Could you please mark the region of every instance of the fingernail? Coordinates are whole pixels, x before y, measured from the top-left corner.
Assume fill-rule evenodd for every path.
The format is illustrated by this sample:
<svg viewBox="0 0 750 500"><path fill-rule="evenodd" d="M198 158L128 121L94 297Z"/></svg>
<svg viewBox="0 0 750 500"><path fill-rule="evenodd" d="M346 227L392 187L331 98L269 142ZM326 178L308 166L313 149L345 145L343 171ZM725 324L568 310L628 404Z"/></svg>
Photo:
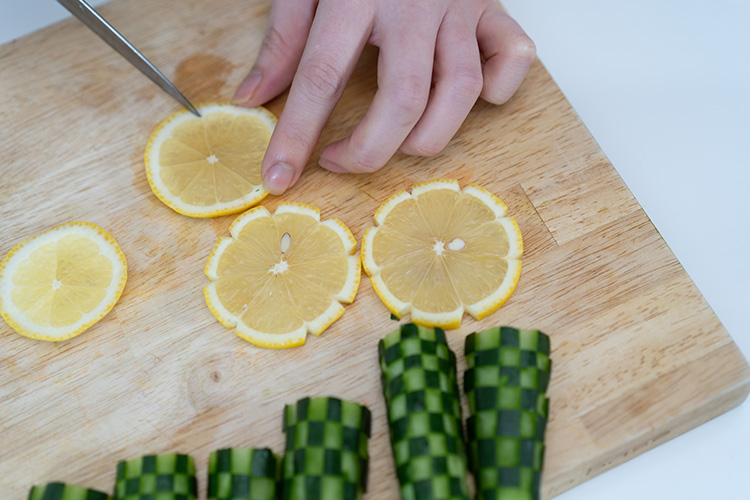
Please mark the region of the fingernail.
<svg viewBox="0 0 750 500"><path fill-rule="evenodd" d="M263 181L265 189L270 193L276 195L280 195L288 189L292 183L295 173L294 169L287 164L279 162L272 165L267 171L264 177Z"/></svg>
<svg viewBox="0 0 750 500"><path fill-rule="evenodd" d="M339 165L326 159L320 158L318 164L323 168L330 171L337 173L344 173L349 172Z"/></svg>
<svg viewBox="0 0 750 500"><path fill-rule="evenodd" d="M262 71L254 67L240 85L235 94L233 101L236 104L248 104L254 97L260 85L263 76Z"/></svg>

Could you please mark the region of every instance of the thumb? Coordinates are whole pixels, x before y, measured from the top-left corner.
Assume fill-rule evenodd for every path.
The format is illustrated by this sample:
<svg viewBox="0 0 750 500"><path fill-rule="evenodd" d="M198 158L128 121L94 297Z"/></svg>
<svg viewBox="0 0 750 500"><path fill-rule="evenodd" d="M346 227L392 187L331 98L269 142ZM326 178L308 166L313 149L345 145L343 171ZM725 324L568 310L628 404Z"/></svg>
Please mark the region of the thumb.
<svg viewBox="0 0 750 500"><path fill-rule="evenodd" d="M234 104L249 106L260 105L279 95L290 85L302 55L314 16L317 0L275 0L272 5L268 27L254 66L239 86L233 99Z"/></svg>

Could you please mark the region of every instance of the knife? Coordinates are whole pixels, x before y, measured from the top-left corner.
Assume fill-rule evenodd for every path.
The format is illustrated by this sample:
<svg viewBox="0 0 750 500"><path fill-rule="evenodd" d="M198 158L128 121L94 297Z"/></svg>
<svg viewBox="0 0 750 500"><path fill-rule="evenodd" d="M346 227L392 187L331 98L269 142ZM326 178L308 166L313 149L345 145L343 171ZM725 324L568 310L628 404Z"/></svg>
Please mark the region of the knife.
<svg viewBox="0 0 750 500"><path fill-rule="evenodd" d="M94 9L85 0L58 0L59 3L69 11L116 51L168 94L198 117L202 116L189 101L169 80L166 76L162 73L142 54Z"/></svg>

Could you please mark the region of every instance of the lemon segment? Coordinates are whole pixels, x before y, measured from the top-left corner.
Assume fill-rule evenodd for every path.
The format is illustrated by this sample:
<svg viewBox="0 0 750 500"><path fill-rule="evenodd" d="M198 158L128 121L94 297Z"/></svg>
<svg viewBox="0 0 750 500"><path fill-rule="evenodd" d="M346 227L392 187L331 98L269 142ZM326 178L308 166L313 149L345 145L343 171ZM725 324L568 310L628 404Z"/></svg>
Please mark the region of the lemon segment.
<svg viewBox="0 0 750 500"><path fill-rule="evenodd" d="M30 338L53 341L65 340L80 334L102 318L111 310L121 295L127 279L127 264L124 255L114 239L102 227L86 222L71 222L51 229L17 244L0 263L0 314L15 331Z"/></svg>
<svg viewBox="0 0 750 500"><path fill-rule="evenodd" d="M247 108L224 104L211 104L198 107L200 118L185 110L177 112L162 122L152 134L145 152L145 165L148 181L155 195L169 207L181 214L194 217L211 217L239 212L256 204L268 194L263 187L261 176L261 163L277 118L264 108Z"/></svg>
<svg viewBox="0 0 750 500"><path fill-rule="evenodd" d="M204 287L204 296L210 310L225 327L236 329L237 335L260 347L285 348L304 344L307 334L319 335L344 313L343 303L351 303L355 297L361 273L360 259L356 254L356 241L347 227L338 219L320 221L320 212L315 206L289 202L280 204L273 214L263 207L254 208L239 216L230 226L230 236L218 239L206 263L205 274L212 282Z"/></svg>
<svg viewBox="0 0 750 500"><path fill-rule="evenodd" d="M374 290L388 309L399 318L410 313L413 322L427 327L458 328L465 311L478 320L496 311L511 296L519 281L523 248L521 232L515 220L507 215L507 206L498 198L483 188L472 184L461 190L457 181L450 179L438 179L414 185L410 192L401 191L387 199L375 213L376 226L366 228L362 243L362 265L369 276Z"/></svg>

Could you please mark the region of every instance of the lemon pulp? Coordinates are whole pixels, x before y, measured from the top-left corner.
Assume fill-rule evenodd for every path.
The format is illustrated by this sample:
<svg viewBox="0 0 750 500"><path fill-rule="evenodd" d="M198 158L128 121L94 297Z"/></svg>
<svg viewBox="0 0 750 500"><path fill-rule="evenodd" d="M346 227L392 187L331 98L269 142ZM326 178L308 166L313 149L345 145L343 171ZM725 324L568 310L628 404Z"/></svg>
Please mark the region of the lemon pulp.
<svg viewBox="0 0 750 500"><path fill-rule="evenodd" d="M317 209L299 204L286 203L281 205L273 216L262 206L240 216L230 229L233 237L219 239L206 265L206 273L213 282L204 289L208 305L220 321L227 327L236 327L239 335L256 344L266 347L289 347L303 343L307 333L318 335L343 314L341 302L350 303L354 298L358 284L360 268L359 261L354 255L356 244L351 234L343 223L335 219L320 223Z"/></svg>
<svg viewBox="0 0 750 500"><path fill-rule="evenodd" d="M520 276L522 240L515 220L506 216L507 207L498 199L478 186L470 186L462 192L454 180L436 180L414 186L411 194L404 192L398 193L385 202L376 215L377 226L366 229L362 255L365 269L370 276L375 290L388 308L399 317L410 312L414 321L428 326L457 327L464 311L479 319L498 309L513 292Z"/></svg>
<svg viewBox="0 0 750 500"><path fill-rule="evenodd" d="M93 224L82 222L75 222L62 225L20 243L4 259L0 268L0 309L5 319L16 331L29 337L50 340L62 340L77 335L97 321L113 307L123 290L126 278L127 268L124 256L112 237L101 228Z"/></svg>
<svg viewBox="0 0 750 500"><path fill-rule="evenodd" d="M197 117L184 110L165 120L154 132L147 148L145 158L147 175L153 192L166 204L181 214L197 217L205 217L235 213L255 204L268 194L262 186L260 166L276 121L275 117L264 108L244 108L227 105L207 105L198 107L202 117Z"/></svg>

